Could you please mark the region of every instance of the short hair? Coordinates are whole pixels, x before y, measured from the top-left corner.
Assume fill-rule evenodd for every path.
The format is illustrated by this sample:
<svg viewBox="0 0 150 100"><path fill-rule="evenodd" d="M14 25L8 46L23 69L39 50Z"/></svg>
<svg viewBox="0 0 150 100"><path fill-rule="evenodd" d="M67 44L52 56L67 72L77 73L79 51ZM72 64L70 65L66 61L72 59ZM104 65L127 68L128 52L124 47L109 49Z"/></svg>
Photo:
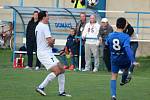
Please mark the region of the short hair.
<svg viewBox="0 0 150 100"><path fill-rule="evenodd" d="M116 23L116 27L122 29L124 29L126 25L126 19L122 17L121 17L117 19Z"/></svg>
<svg viewBox="0 0 150 100"><path fill-rule="evenodd" d="M86 16L86 13L85 12L81 12L80 15L83 14Z"/></svg>
<svg viewBox="0 0 150 100"><path fill-rule="evenodd" d="M76 28L70 28L70 30L74 30L72 31L76 32Z"/></svg>
<svg viewBox="0 0 150 100"><path fill-rule="evenodd" d="M40 11L38 14L38 20L40 21L44 18L42 17L46 17L46 15L47 11Z"/></svg>

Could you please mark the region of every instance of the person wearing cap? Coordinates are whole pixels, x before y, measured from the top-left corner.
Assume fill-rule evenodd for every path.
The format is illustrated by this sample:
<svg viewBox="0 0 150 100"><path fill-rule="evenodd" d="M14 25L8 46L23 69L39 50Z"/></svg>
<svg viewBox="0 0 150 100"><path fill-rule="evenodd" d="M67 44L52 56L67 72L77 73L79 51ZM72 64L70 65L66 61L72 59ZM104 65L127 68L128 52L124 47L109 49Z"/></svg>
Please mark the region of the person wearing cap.
<svg viewBox="0 0 150 100"><path fill-rule="evenodd" d="M109 73L111 70L110 55L109 49L105 44L105 40L109 33L113 32L113 30L112 26L108 23L108 19L106 18L102 18L101 23L100 30L99 31L98 38L102 46L102 49L103 59Z"/></svg>

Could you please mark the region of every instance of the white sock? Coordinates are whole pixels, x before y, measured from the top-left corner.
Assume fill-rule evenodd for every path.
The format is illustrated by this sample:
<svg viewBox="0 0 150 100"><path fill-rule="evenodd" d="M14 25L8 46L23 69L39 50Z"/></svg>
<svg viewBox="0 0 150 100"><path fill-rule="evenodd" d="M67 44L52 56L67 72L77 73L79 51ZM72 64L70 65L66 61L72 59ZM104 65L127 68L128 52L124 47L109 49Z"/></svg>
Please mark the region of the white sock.
<svg viewBox="0 0 150 100"><path fill-rule="evenodd" d="M62 74L58 75L58 80L59 88L59 92L60 94L64 92L65 84L65 76L63 72Z"/></svg>
<svg viewBox="0 0 150 100"><path fill-rule="evenodd" d="M45 88L49 82L53 80L56 76L52 71L50 74L48 74L44 81L39 85L39 88Z"/></svg>

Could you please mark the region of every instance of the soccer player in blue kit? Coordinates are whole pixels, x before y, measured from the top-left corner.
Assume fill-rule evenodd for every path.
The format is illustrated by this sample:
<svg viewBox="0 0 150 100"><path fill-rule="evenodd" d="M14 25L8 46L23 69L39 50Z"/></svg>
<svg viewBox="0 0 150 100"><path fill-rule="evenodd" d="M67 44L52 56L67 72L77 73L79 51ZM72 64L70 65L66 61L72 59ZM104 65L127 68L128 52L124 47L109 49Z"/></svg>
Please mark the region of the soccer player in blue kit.
<svg viewBox="0 0 150 100"><path fill-rule="evenodd" d="M111 68L112 73L110 85L111 93L111 100L117 100L116 97L116 83L117 85L116 81L118 76L118 73L119 69L123 69L124 70L122 76L122 78L120 84L121 86L127 83L131 80L131 77L128 77L128 70L131 65L135 63L135 59L134 59L132 51L130 47L130 39L129 35L128 35L124 33L123 32L124 28L125 30L126 24L126 19L122 17L121 17L117 19L116 25L117 29L116 31L109 34L106 40L106 44L110 50L111 54L111 66L112 70Z"/></svg>

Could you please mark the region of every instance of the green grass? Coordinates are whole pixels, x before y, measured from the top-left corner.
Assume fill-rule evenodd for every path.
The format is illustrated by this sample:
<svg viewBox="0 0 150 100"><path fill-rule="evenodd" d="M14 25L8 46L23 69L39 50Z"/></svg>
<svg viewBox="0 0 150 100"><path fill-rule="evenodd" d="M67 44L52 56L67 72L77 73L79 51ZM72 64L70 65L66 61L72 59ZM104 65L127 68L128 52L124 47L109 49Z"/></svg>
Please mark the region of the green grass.
<svg viewBox="0 0 150 100"><path fill-rule="evenodd" d="M73 72L67 71L66 74L66 91L72 94L72 98L62 97L57 96L58 91L58 87L57 80L56 78L51 84L49 84L45 90L47 94L48 95L44 97L40 95L35 92L35 88L46 76L49 72L45 71L46 70L37 71L31 70L33 71L21 69L13 69L10 61L11 57L11 53L9 50L5 51L0 51L0 100L110 100L110 84L109 86L110 78L110 74L105 71L101 71L96 73L88 72ZM119 82L120 76L119 78L117 84L118 82L117 89L117 94L118 100L150 100L150 70L150 58L148 57L146 58L137 58L140 63L140 67L135 69L135 72L133 76L133 80L128 84L124 86L123 87L119 86Z"/></svg>

